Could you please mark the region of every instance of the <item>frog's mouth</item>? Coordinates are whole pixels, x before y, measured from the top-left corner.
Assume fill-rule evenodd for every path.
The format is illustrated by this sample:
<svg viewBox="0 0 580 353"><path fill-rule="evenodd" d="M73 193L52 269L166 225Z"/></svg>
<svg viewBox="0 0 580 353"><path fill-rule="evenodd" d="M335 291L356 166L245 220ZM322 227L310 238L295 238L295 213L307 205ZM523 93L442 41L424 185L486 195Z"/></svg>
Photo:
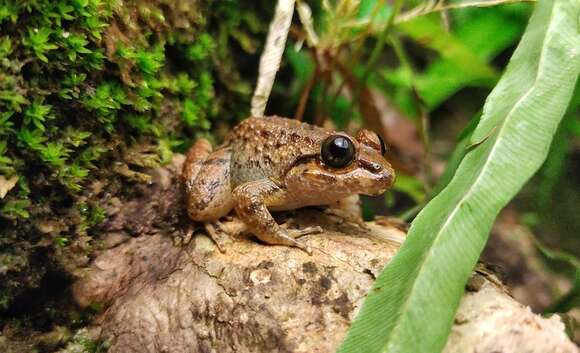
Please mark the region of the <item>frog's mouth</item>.
<svg viewBox="0 0 580 353"><path fill-rule="evenodd" d="M318 154L307 154L297 158L293 163L288 166L284 172L284 175L288 174L289 171L296 167L300 165L307 164L314 161L318 162L319 159Z"/></svg>

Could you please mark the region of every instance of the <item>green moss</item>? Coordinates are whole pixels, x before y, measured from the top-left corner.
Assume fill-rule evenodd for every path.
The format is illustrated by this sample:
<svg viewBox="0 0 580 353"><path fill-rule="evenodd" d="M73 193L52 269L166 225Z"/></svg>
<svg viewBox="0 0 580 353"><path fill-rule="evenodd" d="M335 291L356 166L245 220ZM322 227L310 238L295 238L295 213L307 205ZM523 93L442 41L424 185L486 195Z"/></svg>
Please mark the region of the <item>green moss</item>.
<svg viewBox="0 0 580 353"><path fill-rule="evenodd" d="M10 1L0 6L0 26L5 36L0 39L0 55L3 67L0 85L0 131L3 141L0 165L5 174L27 175L32 164L45 176L45 184L59 183L74 194L80 190L90 170L95 168L95 162L107 156L97 152L103 139L114 139L113 135L123 135L123 125L133 126L132 137L154 136L159 138L183 133L186 128L209 128L211 114L210 101L213 96L213 81L208 70L214 45L209 35L204 33L196 37L191 29L205 22L191 5L179 8L180 13L165 14L170 1L140 1L121 7L113 2L98 0L37 0L33 1ZM164 105L181 108L183 121L170 125L156 124ZM176 70L168 67L165 52L168 41L188 61L187 66ZM188 31L172 28L166 21L167 16ZM10 196L4 203L15 201ZM137 16L131 8L139 9ZM120 31L121 26L129 30Z"/></svg>
<svg viewBox="0 0 580 353"><path fill-rule="evenodd" d="M59 350L59 352L64 353L92 353L102 351L106 351L106 345L97 342L89 337L89 332L85 329L81 329L76 332L72 337L68 343L63 349Z"/></svg>
<svg viewBox="0 0 580 353"><path fill-rule="evenodd" d="M43 0L12 1L0 5L0 29L4 36L0 38L1 79L0 84L0 170L8 177L15 176L32 181L30 198L19 199L15 189L2 201L2 216L11 219L26 217L39 201L34 192L42 186L60 184L71 195L79 195L91 170L110 155L110 147L103 144L105 140L124 141L125 125L131 128L132 141L154 136L166 142L158 149L168 153L167 136L183 134L186 128L209 128L209 102L213 95L213 83L208 67L213 46L209 34L191 35L192 29L204 21L190 4L169 15L189 32L184 34L167 24L168 1L137 1L133 4L122 6L114 2L98 0ZM186 69L174 70L167 66L165 51L169 36L171 41L189 62ZM158 123L164 104L182 108L183 121L168 125ZM32 169L43 178L29 179ZM140 15L135 15L135 7Z"/></svg>

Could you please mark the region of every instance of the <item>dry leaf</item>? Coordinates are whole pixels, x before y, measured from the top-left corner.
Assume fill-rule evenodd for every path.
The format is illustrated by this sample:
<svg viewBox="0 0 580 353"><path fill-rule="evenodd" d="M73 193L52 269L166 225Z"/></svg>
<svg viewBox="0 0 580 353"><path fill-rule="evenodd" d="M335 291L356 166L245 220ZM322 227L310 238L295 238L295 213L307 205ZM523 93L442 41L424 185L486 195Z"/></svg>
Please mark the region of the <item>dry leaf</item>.
<svg viewBox="0 0 580 353"><path fill-rule="evenodd" d="M0 199L5 197L9 191L13 189L15 186L18 180L19 179L17 175L15 175L8 179L3 175L0 175Z"/></svg>

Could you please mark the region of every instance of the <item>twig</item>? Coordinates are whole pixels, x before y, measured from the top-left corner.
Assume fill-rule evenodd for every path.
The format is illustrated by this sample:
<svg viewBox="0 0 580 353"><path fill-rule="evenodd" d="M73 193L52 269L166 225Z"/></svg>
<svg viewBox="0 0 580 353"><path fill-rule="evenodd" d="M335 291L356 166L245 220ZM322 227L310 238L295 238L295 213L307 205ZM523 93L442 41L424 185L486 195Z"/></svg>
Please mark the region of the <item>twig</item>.
<svg viewBox="0 0 580 353"><path fill-rule="evenodd" d="M274 17L271 22L264 50L260 58L259 75L255 91L251 103L251 112L252 116L263 116L265 109L275 78L277 72L280 66L281 59L284 51L286 42L294 10L295 0L279 0L276 7Z"/></svg>
<svg viewBox="0 0 580 353"><path fill-rule="evenodd" d="M307 3L300 0L297 0L297 10L299 17L300 21L302 24L306 33L306 40L307 44L311 47L315 47L319 44L319 39L315 31L312 16L312 12L310 8Z"/></svg>
<svg viewBox="0 0 580 353"><path fill-rule="evenodd" d="M313 71L307 83L304 88L301 96L299 102L294 118L297 120L302 121L308 99L313 86L317 79L318 75L318 68L316 67Z"/></svg>

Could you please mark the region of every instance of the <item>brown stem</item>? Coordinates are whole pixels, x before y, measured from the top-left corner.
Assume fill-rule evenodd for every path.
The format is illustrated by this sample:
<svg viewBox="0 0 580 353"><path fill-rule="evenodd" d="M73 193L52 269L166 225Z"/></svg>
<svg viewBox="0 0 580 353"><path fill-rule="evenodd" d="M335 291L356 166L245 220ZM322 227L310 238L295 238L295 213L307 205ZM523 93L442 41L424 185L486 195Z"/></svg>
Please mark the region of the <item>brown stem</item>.
<svg viewBox="0 0 580 353"><path fill-rule="evenodd" d="M319 75L318 65L316 64L313 72L302 92L296 112L294 116L296 120L302 121L310 93Z"/></svg>

